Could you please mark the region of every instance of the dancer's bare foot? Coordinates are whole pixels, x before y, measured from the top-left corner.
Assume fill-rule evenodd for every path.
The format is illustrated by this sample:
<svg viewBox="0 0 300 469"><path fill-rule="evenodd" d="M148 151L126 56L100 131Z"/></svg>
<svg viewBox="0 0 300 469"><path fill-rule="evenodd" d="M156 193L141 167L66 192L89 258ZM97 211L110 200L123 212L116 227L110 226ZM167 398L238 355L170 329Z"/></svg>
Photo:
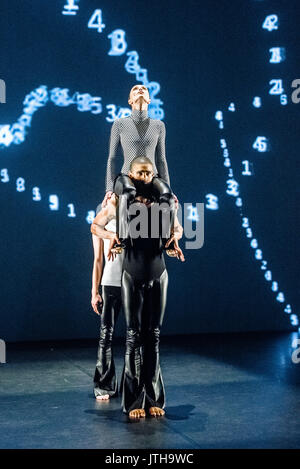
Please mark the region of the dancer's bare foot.
<svg viewBox="0 0 300 469"><path fill-rule="evenodd" d="M100 395L96 396L96 400L107 400L105 401L109 400L110 396L107 394L103 395Z"/></svg>
<svg viewBox="0 0 300 469"><path fill-rule="evenodd" d="M129 412L129 417L133 419L145 418L146 416L145 410L143 409L133 409L133 410Z"/></svg>
<svg viewBox="0 0 300 469"><path fill-rule="evenodd" d="M150 407L149 410L149 414L154 417L159 417L165 415L165 411L162 409L158 407Z"/></svg>

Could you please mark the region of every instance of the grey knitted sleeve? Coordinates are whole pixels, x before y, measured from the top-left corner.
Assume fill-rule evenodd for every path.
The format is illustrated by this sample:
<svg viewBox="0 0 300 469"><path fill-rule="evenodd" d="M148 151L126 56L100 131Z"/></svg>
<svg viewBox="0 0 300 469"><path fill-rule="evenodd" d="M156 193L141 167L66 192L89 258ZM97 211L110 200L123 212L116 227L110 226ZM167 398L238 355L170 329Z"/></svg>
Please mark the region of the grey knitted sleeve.
<svg viewBox="0 0 300 469"><path fill-rule="evenodd" d="M106 191L113 191L114 180L117 175L116 168L116 161L118 152L118 148L120 143L120 135L118 119L114 121L112 126L111 131L109 143L109 151L107 164L106 175Z"/></svg>
<svg viewBox="0 0 300 469"><path fill-rule="evenodd" d="M159 120L160 126L160 131L156 148L155 152L156 168L157 166L158 176L164 179L170 186L170 181L169 176L168 167L166 159L165 148L165 143L166 131L164 122L160 121Z"/></svg>

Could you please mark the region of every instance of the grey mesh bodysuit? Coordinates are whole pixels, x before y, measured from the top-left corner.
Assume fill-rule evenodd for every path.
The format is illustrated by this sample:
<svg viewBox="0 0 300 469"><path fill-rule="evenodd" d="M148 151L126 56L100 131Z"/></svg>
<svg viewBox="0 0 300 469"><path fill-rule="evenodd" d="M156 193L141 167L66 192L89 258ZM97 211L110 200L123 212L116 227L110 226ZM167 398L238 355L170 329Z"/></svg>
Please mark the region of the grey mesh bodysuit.
<svg viewBox="0 0 300 469"><path fill-rule="evenodd" d="M130 117L122 118L115 120L112 126L110 138L106 177L106 191L113 191L114 181L119 172L116 168L116 162L118 154L119 145L121 145L123 152L124 160L121 172L128 175L131 161L137 156L147 156L153 164L154 173L170 185L168 169L165 153L165 124L161 121L148 118L147 110L133 110Z"/></svg>

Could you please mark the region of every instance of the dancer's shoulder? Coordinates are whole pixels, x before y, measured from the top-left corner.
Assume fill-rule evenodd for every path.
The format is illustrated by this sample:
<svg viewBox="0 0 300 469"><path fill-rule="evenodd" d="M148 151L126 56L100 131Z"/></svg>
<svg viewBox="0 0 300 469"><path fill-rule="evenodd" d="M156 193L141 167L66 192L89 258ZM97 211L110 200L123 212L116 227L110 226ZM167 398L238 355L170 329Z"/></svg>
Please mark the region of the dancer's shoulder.
<svg viewBox="0 0 300 469"><path fill-rule="evenodd" d="M150 119L150 121L151 121L153 125L157 126L158 129L161 130L165 129L165 125L163 121L158 119Z"/></svg>

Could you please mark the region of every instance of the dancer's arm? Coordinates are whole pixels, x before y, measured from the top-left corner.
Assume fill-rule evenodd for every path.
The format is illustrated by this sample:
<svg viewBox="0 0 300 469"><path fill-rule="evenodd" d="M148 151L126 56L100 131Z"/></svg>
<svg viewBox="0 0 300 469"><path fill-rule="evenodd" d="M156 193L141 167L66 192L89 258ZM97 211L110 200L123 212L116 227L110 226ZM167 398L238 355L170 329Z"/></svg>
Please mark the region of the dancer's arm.
<svg viewBox="0 0 300 469"><path fill-rule="evenodd" d="M94 257L92 277L91 305L96 314L100 314L99 308L101 308L103 301L99 292L99 286L101 281L103 270L103 261L104 243L102 239L92 234L93 247L94 251Z"/></svg>
<svg viewBox="0 0 300 469"><path fill-rule="evenodd" d="M117 153L120 141L120 136L119 125L118 120L115 120L111 128L110 138L109 143L109 151L107 163L106 176L106 192L113 191L114 180L117 174L116 171L116 165Z"/></svg>
<svg viewBox="0 0 300 469"><path fill-rule="evenodd" d="M156 165L159 177L166 181L168 185L170 185L170 181L167 162L166 158L165 149L165 143L166 131L164 122L160 121L159 120L160 130L159 136L156 148L155 155Z"/></svg>
<svg viewBox="0 0 300 469"><path fill-rule="evenodd" d="M116 256L111 250L115 243L120 244L120 241L116 233L105 229L106 224L112 219L116 218L117 196L113 193L112 197L108 201L107 206L100 211L95 218L91 226L91 230L92 234L98 237L105 239L109 239L110 242L107 254L107 260L114 260Z"/></svg>
<svg viewBox="0 0 300 469"><path fill-rule="evenodd" d="M174 222L174 235L176 236L177 240L181 239L183 234L183 228L181 224L180 224L176 213L175 219Z"/></svg>
<svg viewBox="0 0 300 469"><path fill-rule="evenodd" d="M111 220L116 217L116 211L117 199L114 193L108 201L106 207L101 209L99 213L95 217L91 226L91 233L96 236L105 239L111 239L116 236L116 233L105 229L106 224Z"/></svg>

